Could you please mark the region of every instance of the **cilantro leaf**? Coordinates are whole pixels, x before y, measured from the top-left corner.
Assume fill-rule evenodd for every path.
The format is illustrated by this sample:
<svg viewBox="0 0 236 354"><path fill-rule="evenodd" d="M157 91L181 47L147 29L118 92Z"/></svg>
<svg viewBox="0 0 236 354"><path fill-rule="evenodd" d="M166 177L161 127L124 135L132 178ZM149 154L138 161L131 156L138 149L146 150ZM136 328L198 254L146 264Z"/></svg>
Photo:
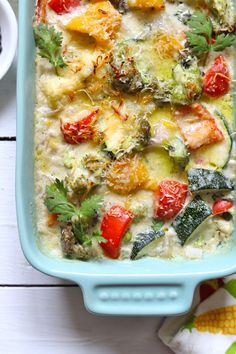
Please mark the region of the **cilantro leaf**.
<svg viewBox="0 0 236 354"><path fill-rule="evenodd" d="M82 202L79 211L81 219L82 218L89 219L87 218L91 218L96 215L97 210L101 207L103 200L102 196L98 195L94 195L87 199Z"/></svg>
<svg viewBox="0 0 236 354"><path fill-rule="evenodd" d="M105 243L108 241L103 237L102 236L102 232L99 230L97 230L93 232L91 236L87 235L87 238L83 243L84 246L91 246L93 241L97 241L99 243Z"/></svg>
<svg viewBox="0 0 236 354"><path fill-rule="evenodd" d="M56 179L55 182L48 186L47 185L46 191L45 204L49 212L53 214L58 214L58 221L60 222L73 221L73 219L77 220L85 224L89 222L91 218L95 216L102 204L103 200L102 196L95 195L83 201L80 208L71 203L68 199L68 189L64 185L63 181Z"/></svg>
<svg viewBox="0 0 236 354"><path fill-rule="evenodd" d="M40 25L34 26L34 34L36 46L38 47L39 51L39 55L44 58L48 59L51 64L55 67L56 73L57 73L58 68L63 68L67 66L65 63L61 54L62 38L62 33L55 30L55 28L42 23L38 24Z"/></svg>
<svg viewBox="0 0 236 354"><path fill-rule="evenodd" d="M95 240L99 243L106 243L107 241L103 236L102 238L102 233L100 229L96 230L90 235L86 233L81 225L82 224L75 224L73 227L73 229L74 235L79 242L84 246L91 246L93 241Z"/></svg>
<svg viewBox="0 0 236 354"><path fill-rule="evenodd" d="M68 201L67 195L68 191L64 185L63 181L56 179L54 183L46 187L46 193L45 204L49 212L53 214L58 214L58 221L63 222L71 219L77 213L77 209L73 204Z"/></svg>
<svg viewBox="0 0 236 354"><path fill-rule="evenodd" d="M186 35L189 44L193 53L196 54L201 54L209 52L210 48L210 46L207 41L205 37L191 32L187 32Z"/></svg>
<svg viewBox="0 0 236 354"><path fill-rule="evenodd" d="M213 28L211 20L207 15L206 13L199 11L195 11L191 17L187 22L188 26L192 29L192 33L198 35L203 35L208 38L206 39L210 39L212 38L212 34Z"/></svg>
<svg viewBox="0 0 236 354"><path fill-rule="evenodd" d="M225 49L227 47L229 47L233 45L235 41L235 35L231 34L225 34L221 33L223 34L218 35L215 42L212 46L212 50L216 51L221 51Z"/></svg>
<svg viewBox="0 0 236 354"><path fill-rule="evenodd" d="M215 43L212 44L213 26L210 18L205 12L195 11L187 23L191 30L185 33L188 41L189 46L195 55L200 55L212 51L216 51L216 52L224 50L224 49L233 45L235 41L235 34L223 34L217 35L215 39Z"/></svg>

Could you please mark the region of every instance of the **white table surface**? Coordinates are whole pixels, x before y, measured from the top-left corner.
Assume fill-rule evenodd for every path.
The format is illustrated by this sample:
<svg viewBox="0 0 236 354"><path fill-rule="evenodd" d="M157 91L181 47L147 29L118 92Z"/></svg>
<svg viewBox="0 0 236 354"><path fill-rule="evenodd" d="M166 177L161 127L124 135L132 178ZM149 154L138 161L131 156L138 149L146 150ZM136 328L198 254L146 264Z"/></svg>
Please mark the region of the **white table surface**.
<svg viewBox="0 0 236 354"><path fill-rule="evenodd" d="M5 354L35 354L39 353L50 354L123 354L127 353L134 354L149 353L168 354L172 353L157 339L156 331L162 320L161 318L153 317L97 317L90 314L85 310L80 289L76 286L65 281L44 275L32 268L25 259L20 248L16 221L14 181L15 166L16 102L15 96L16 64L15 62L6 76L0 83L0 352ZM9 1L17 12L17 0Z"/></svg>

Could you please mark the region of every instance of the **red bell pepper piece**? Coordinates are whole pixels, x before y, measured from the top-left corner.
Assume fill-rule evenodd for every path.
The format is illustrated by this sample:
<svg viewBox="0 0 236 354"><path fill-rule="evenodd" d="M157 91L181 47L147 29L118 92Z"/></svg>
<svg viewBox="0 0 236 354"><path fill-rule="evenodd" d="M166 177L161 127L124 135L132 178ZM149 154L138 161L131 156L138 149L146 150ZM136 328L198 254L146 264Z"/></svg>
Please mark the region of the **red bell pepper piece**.
<svg viewBox="0 0 236 354"><path fill-rule="evenodd" d="M203 91L207 94L212 97L219 97L224 95L228 93L230 88L230 75L228 66L223 56L219 55L215 60L212 66L206 73L203 79Z"/></svg>
<svg viewBox="0 0 236 354"><path fill-rule="evenodd" d="M232 208L234 204L232 200L226 199L217 199L214 203L212 208L212 212L214 216L215 215L221 214L227 211Z"/></svg>
<svg viewBox="0 0 236 354"><path fill-rule="evenodd" d="M49 8L50 8L59 15L62 15L70 12L74 9L73 8L80 6L81 0L50 0L48 3Z"/></svg>
<svg viewBox="0 0 236 354"><path fill-rule="evenodd" d="M107 241L106 243L102 243L99 245L103 248L104 254L113 259L117 259L120 254L120 248L122 239L130 225L132 221L133 217L132 213L121 206L115 204L105 215L102 220L101 227L102 235Z"/></svg>
<svg viewBox="0 0 236 354"><path fill-rule="evenodd" d="M179 213L183 207L187 197L188 191L188 187L187 185L175 180L163 180L159 185L156 191L155 217L162 220L166 221L171 219Z"/></svg>

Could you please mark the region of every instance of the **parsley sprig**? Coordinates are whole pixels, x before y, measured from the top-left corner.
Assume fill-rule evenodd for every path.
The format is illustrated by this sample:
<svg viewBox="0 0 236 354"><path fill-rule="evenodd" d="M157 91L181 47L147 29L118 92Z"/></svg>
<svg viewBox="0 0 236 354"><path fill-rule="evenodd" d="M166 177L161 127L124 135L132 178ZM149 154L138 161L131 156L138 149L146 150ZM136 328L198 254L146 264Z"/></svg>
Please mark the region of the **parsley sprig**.
<svg viewBox="0 0 236 354"><path fill-rule="evenodd" d="M68 221L79 222L85 224L89 222L96 214L100 208L102 204L103 200L102 196L98 195L94 195L87 199L82 202L80 208L71 203L68 199L68 190L65 186L63 181L56 179L55 182L48 186L47 185L46 191L45 204L49 212L53 214L58 214L58 222L70 222Z"/></svg>
<svg viewBox="0 0 236 354"><path fill-rule="evenodd" d="M190 47L193 53L194 54L199 55L213 51L221 51L228 47L232 46L235 41L235 34L226 34L222 33L222 34L216 36L214 43L213 40L213 27L212 22L209 16L203 12L195 11L192 16L187 22L188 26L191 28L191 32L186 32L186 36Z"/></svg>
<svg viewBox="0 0 236 354"><path fill-rule="evenodd" d="M34 30L35 43L39 50L39 55L44 58L48 59L50 63L54 66L57 74L59 68L63 68L67 66L65 63L61 54L62 38L62 33L55 30L55 28L42 23L38 25L34 26L33 30Z"/></svg>
<svg viewBox="0 0 236 354"><path fill-rule="evenodd" d="M73 222L73 232L75 237L79 242L85 246L91 246L93 239L100 243L102 242L104 243L108 241L103 238L100 230L96 230L89 234L87 232L91 219L95 216L101 207L103 200L102 196L98 195L94 195L87 199L82 202L79 208L73 204L68 200L68 190L64 184L64 182L56 178L55 182L47 186L46 191L45 204L49 212L53 214L57 214L59 222Z"/></svg>
<svg viewBox="0 0 236 354"><path fill-rule="evenodd" d="M76 224L73 226L73 230L75 238L84 246L91 246L93 241L95 240L99 243L106 243L107 241L103 236L102 238L102 234L101 230L97 229L90 234L87 234L84 230L82 225L80 224Z"/></svg>

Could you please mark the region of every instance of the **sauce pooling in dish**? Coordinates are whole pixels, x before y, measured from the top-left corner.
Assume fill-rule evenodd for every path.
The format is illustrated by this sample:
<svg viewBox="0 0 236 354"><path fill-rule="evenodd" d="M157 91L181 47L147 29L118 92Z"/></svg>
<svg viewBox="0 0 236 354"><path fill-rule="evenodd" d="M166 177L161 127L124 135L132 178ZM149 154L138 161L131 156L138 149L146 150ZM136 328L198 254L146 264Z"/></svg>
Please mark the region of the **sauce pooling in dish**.
<svg viewBox="0 0 236 354"><path fill-rule="evenodd" d="M190 1L138 0L116 1L49 0L38 2L33 26L37 51L36 57L37 75L37 96L35 114L35 178L37 221L40 243L43 250L53 256L87 260L105 258L134 260L146 256L169 258L201 258L204 253L215 252L230 245L233 228L235 157L232 135L233 127L233 53L235 22L233 1Z"/></svg>

